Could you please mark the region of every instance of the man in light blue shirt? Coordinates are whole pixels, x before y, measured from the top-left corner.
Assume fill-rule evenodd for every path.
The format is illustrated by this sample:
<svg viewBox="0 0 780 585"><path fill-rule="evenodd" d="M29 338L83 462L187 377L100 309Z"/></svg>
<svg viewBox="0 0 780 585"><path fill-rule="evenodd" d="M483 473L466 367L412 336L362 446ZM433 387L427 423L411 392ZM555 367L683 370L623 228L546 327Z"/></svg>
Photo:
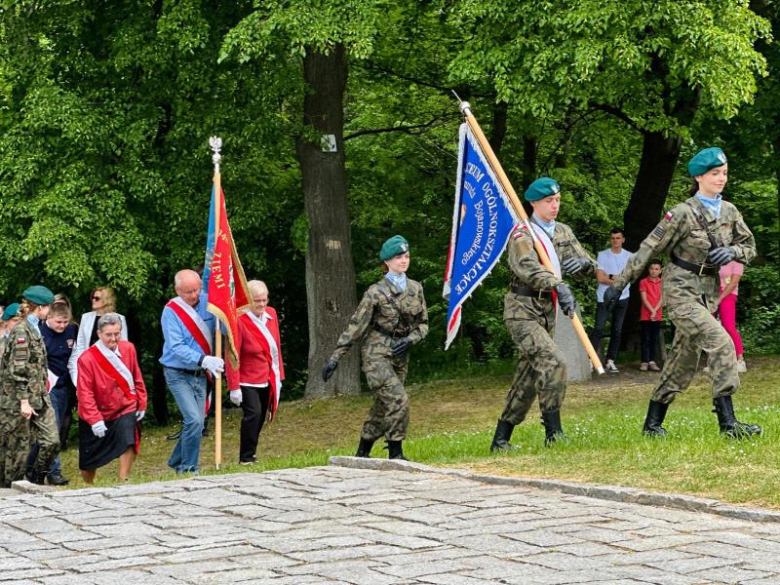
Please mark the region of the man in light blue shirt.
<svg viewBox="0 0 780 585"><path fill-rule="evenodd" d="M164 339L163 353L160 362L163 366L165 378L184 420L181 434L167 464L178 473L197 472L199 468L199 456L205 413L207 372L215 376L224 370L224 363L221 358L211 355L214 341L215 317L207 311L207 295L202 292L202 282L200 276L192 270L182 270L175 275L175 290L178 296L170 301L163 310L161 322Z"/></svg>
<svg viewBox="0 0 780 585"><path fill-rule="evenodd" d="M590 336L590 340L595 350L599 353L606 323L611 320L610 340L606 355L605 370L610 373L620 373L615 363L620 346L621 330L629 302L630 285L626 286L623 290L619 300L609 312L604 302L604 292L618 277L633 254L622 248L625 238L622 228L612 228L610 236L611 247L598 253L596 275L598 284L597 291L597 310L595 326Z"/></svg>

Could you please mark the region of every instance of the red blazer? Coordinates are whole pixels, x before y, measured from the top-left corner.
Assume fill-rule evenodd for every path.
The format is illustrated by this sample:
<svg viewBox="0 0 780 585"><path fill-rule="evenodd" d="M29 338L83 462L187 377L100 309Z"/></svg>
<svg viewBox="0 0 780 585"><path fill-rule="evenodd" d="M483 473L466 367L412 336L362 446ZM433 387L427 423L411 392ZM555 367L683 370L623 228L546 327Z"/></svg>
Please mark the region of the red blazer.
<svg viewBox="0 0 780 585"><path fill-rule="evenodd" d="M146 410L147 402L147 393L144 381L138 364L136 351L134 345L127 341L119 341L118 348L121 362L131 371L134 380L136 395L130 399L114 380L100 368L91 351L84 352L78 359L78 373L77 386L78 412L79 418L91 425L101 421L110 421L128 413L138 410Z"/></svg>
<svg viewBox="0 0 780 585"><path fill-rule="evenodd" d="M239 354L240 367L238 372L231 372L232 376L228 376L230 390L237 389L240 384L263 384L268 383L271 374L272 358L258 339L259 332L247 314L242 314L238 320L238 337L236 341ZM266 307L265 311L270 318L266 320L266 325L274 339L279 350L279 360L280 378L284 380L284 372L277 312L271 307Z"/></svg>

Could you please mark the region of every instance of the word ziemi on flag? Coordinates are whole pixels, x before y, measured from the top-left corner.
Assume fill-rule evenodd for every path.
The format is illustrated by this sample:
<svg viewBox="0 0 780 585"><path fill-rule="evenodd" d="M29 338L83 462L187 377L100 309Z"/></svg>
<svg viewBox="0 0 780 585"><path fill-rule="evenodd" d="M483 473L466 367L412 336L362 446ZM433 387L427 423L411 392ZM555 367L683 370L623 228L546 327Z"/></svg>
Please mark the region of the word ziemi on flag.
<svg viewBox="0 0 780 585"><path fill-rule="evenodd" d="M519 219L500 183L491 169L483 152L468 125L464 123L460 128L459 150L453 223L443 295L449 302L445 351L456 337L461 321L461 307L483 280L487 277L501 257L509 238Z"/></svg>

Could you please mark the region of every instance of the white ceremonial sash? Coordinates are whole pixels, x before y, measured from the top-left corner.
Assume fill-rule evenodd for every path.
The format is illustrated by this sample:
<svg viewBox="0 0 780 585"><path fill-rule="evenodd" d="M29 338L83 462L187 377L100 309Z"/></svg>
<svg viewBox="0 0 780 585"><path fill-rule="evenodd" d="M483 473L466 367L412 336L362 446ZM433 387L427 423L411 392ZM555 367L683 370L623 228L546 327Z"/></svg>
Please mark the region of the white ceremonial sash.
<svg viewBox="0 0 780 585"><path fill-rule="evenodd" d="M47 369L47 392L51 393L49 392L54 388L58 381L59 377L54 374L51 370Z"/></svg>
<svg viewBox="0 0 780 585"><path fill-rule="evenodd" d="M275 395L276 402L278 406L279 395L281 390L282 384L280 376L280 369L279 350L275 339L263 320L255 315L251 311L247 311L246 313L254 325L268 344L272 360L272 371L273 377L272 384L276 391Z"/></svg>
<svg viewBox="0 0 780 585"><path fill-rule="evenodd" d="M132 394L136 394L135 387L135 383L132 374L125 364L120 360L116 353L108 349L100 339L95 344L95 346L122 378L127 381L130 390Z"/></svg>
<svg viewBox="0 0 780 585"><path fill-rule="evenodd" d="M210 356L213 352L212 332L201 317L195 310L195 309L185 302L178 296L171 300L171 302L176 304L189 316L200 331L208 344L210 350L208 353ZM181 318L177 313L177 317Z"/></svg>
<svg viewBox="0 0 780 585"><path fill-rule="evenodd" d="M560 261L558 257L552 241L544 229L532 220L529 222L535 234L541 242L546 251L555 271L556 276L561 277L561 270Z"/></svg>

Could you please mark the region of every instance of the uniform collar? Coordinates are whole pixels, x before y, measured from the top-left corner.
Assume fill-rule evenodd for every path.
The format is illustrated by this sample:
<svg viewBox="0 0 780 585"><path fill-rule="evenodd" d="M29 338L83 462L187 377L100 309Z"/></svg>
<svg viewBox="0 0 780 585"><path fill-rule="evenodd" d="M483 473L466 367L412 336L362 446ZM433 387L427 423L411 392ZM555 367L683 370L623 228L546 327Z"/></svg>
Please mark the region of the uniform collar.
<svg viewBox="0 0 780 585"><path fill-rule="evenodd" d="M713 215L715 219L719 219L722 201L722 195L718 194L714 199L703 195L698 191L695 196L695 199L699 201L702 207Z"/></svg>
<svg viewBox="0 0 780 585"><path fill-rule="evenodd" d="M388 272L385 277L393 286L401 292L405 292L407 285L407 278L405 273L401 273L397 274L396 273Z"/></svg>
<svg viewBox="0 0 780 585"><path fill-rule="evenodd" d="M532 216L533 221L543 229L551 239L553 238L556 224L556 220L551 220L550 222L546 222L542 220L534 213Z"/></svg>

